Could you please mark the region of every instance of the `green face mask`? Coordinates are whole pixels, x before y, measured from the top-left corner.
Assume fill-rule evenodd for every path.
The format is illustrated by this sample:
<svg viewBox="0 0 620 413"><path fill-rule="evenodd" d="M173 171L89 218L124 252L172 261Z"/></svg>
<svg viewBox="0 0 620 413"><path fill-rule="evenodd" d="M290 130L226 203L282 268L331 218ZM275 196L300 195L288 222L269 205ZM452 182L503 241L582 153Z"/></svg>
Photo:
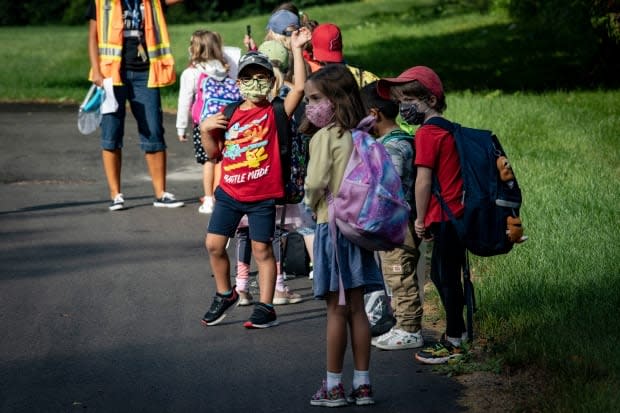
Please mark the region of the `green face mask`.
<svg viewBox="0 0 620 413"><path fill-rule="evenodd" d="M262 80L256 79L252 79L248 81L241 81L239 85L239 89L242 96L246 99L253 102L258 102L266 99L272 87L272 81L268 79Z"/></svg>

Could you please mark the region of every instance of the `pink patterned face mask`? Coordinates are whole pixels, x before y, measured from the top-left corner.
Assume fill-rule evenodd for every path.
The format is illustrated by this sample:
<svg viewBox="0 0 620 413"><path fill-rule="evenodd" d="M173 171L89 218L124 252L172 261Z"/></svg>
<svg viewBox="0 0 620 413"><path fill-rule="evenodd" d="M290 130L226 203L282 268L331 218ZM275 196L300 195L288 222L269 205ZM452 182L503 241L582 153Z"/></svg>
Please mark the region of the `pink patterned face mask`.
<svg viewBox="0 0 620 413"><path fill-rule="evenodd" d="M329 99L325 98L315 104L309 105L306 106L306 115L309 121L317 127L322 128L328 125L332 120L334 116L334 109L333 105Z"/></svg>

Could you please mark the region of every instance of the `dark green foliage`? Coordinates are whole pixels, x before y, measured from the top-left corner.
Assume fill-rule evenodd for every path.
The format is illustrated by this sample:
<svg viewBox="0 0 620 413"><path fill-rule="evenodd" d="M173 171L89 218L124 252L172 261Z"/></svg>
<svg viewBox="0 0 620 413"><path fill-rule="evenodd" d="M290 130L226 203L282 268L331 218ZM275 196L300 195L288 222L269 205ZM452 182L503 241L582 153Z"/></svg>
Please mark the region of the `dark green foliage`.
<svg viewBox="0 0 620 413"><path fill-rule="evenodd" d="M83 24L85 11L90 0L58 0L47 2L36 0L15 1L11 0L0 0L0 8L3 12L0 16L0 26L10 26L56 24ZM171 21L178 23L187 23L199 21L224 21L233 18L238 18L256 14L265 14L269 13L283 2L279 0L259 0L255 1L237 0L186 0L181 4L169 9ZM293 3L301 9L306 7L343 2L343 0L298 0Z"/></svg>
<svg viewBox="0 0 620 413"><path fill-rule="evenodd" d="M86 23L85 15L88 4L90 0L74 0L67 2L66 8L61 15L61 24L79 24Z"/></svg>
<svg viewBox="0 0 620 413"><path fill-rule="evenodd" d="M259 0L255 1L239 0L213 0L209 1L199 0L184 0L183 5L171 8L169 12L172 20L178 23L182 22L211 21L222 21L249 16L257 14L267 14L273 11L277 7L284 2L280 0ZM300 0L292 2L301 10L307 7L329 4L340 3L344 0Z"/></svg>
<svg viewBox="0 0 620 413"><path fill-rule="evenodd" d="M529 30L540 39L546 39L557 44L571 45L572 49L567 52L578 54L587 50L593 51L587 69L592 77L614 79L620 71L620 2L616 0L509 0L507 7L512 17L523 27Z"/></svg>

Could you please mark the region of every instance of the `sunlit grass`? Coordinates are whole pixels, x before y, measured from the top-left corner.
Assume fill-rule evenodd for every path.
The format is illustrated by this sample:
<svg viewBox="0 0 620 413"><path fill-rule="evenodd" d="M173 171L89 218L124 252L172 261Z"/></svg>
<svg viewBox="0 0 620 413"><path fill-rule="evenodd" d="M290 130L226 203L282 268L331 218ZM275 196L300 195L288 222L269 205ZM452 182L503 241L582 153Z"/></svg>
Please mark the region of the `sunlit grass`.
<svg viewBox="0 0 620 413"><path fill-rule="evenodd" d="M620 236L619 232L620 168L617 161L620 157L620 93L615 91L521 93L506 94L499 92L480 94L461 92L448 95L447 117L471 126L487 128L497 133L512 163L523 191L524 203L521 213L529 240L515 247L508 255L489 258L472 258L479 309L476 318L479 336L493 344L494 356L513 366L536 366L551 377L548 390L532 397L547 411L617 411L620 405L617 393L608 389L620 387L620 358L616 352L620 322L616 314L620 305Z"/></svg>

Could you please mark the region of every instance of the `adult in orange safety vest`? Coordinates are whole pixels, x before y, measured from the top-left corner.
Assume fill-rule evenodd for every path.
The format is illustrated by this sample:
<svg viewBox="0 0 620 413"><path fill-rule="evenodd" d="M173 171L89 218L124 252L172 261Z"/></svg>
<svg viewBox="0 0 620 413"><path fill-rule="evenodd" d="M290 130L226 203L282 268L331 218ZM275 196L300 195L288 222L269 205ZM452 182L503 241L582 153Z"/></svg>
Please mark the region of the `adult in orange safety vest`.
<svg viewBox="0 0 620 413"><path fill-rule="evenodd" d="M102 159L112 201L108 207L112 211L124 209L124 198L121 192L121 165L126 107L128 101L137 124L141 148L144 152L155 195L154 206L172 208L183 206L183 202L176 200L173 194L166 192L166 146L164 135L160 88L174 83L176 79L174 64L164 13L167 6L184 0L91 0L86 15L89 19L89 33L88 48L91 67L88 80L102 87L106 78L107 93L113 93L118 105L117 109L103 114L101 124Z"/></svg>

